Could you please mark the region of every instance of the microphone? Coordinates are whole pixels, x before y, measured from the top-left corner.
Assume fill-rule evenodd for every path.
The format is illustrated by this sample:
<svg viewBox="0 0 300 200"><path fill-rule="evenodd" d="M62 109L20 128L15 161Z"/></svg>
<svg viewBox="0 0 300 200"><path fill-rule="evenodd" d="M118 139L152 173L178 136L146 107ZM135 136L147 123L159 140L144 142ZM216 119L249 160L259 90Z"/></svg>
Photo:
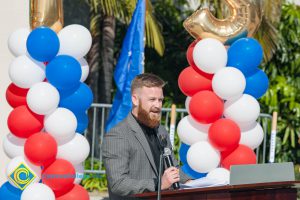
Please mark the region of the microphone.
<svg viewBox="0 0 300 200"><path fill-rule="evenodd" d="M167 166L167 168L172 167L174 166L171 156L171 152L170 148L166 148L165 146L164 151L164 159ZM174 184L173 182L173 187L175 190L180 189L180 187L179 182L175 182Z"/></svg>

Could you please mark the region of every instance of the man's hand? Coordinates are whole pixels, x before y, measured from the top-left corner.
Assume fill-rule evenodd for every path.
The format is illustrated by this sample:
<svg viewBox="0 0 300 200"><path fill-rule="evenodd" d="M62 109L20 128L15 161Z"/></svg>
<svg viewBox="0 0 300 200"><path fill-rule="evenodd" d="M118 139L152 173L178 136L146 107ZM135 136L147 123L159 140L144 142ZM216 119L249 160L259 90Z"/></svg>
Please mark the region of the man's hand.
<svg viewBox="0 0 300 200"><path fill-rule="evenodd" d="M175 167L171 167L165 170L163 175L162 178L161 189L164 190L170 188L173 183L178 182L179 182L180 179L179 174L179 169L178 169Z"/></svg>

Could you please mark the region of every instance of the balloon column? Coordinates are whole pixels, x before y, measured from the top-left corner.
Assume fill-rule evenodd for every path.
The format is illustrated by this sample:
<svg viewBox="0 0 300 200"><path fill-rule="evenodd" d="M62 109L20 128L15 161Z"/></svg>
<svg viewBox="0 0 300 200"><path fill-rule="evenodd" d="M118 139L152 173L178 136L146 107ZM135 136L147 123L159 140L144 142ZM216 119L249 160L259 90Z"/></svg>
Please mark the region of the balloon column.
<svg viewBox="0 0 300 200"><path fill-rule="evenodd" d="M235 20L224 20L223 24L212 16L207 9L197 11L185 21L184 26L196 39L189 47L187 51L187 59L190 66L184 69L179 76L178 83L181 90L187 97L185 104L189 114L179 122L177 131L181 140L180 157L184 165L183 170L188 174L195 178L207 175L212 178L229 177L230 166L242 164L256 164L256 156L253 150L259 146L263 139L263 129L257 121L260 111L260 106L257 99L264 95L268 88L268 77L259 67L263 57L263 51L261 45L251 37L259 26L260 20L256 18L258 12L253 4L247 1L241 1L227 0L233 11L238 9L241 5L247 2L246 9L240 11L238 15L232 18L245 18L246 24L242 24ZM243 26L238 31L230 28ZM247 16L248 12L253 14Z"/></svg>
<svg viewBox="0 0 300 200"><path fill-rule="evenodd" d="M16 56L9 67L9 76L12 82L6 92L6 100L13 108L7 121L10 132L6 137L3 144L4 151L11 160L6 169L7 181L1 188L0 193L1 199L44 200L61 200L65 199L72 200L85 200L89 199L88 193L79 184L82 179L77 176L83 172L83 163L89 154L90 146L86 138L82 135L88 124L86 111L91 105L93 98L92 90L84 82L89 72L88 64L83 57L87 54L91 46L92 40L90 32L83 26L74 24L65 27L57 34L48 27L39 27L30 32L26 29L20 29L12 33L8 41L8 46L12 54Z"/></svg>

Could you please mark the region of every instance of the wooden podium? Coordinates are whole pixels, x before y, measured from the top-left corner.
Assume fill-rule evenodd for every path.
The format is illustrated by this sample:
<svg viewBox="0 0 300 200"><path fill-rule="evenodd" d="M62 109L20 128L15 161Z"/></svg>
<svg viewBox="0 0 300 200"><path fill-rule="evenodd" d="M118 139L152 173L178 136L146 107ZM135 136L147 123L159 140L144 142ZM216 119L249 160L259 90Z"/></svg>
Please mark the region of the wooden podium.
<svg viewBox="0 0 300 200"><path fill-rule="evenodd" d="M166 191L162 191L162 200L297 200L297 189L300 185L300 181L289 181L287 182L258 183L256 184L234 185L233 187L232 185L213 187L203 188L187 189L183 189L175 191L170 190ZM138 194L134 196L142 199L149 199L153 200L157 199L157 192L151 192L149 193Z"/></svg>

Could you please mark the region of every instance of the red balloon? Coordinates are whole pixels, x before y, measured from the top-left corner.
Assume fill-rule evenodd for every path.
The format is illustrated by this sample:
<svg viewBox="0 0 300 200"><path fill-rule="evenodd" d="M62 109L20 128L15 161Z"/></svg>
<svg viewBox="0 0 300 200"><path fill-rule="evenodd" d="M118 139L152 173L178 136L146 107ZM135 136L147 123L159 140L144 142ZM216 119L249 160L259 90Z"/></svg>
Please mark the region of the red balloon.
<svg viewBox="0 0 300 200"><path fill-rule="evenodd" d="M187 67L181 72L178 79L178 83L179 87L183 93L187 96L192 96L199 91L208 90L212 91L212 81L196 72L192 67Z"/></svg>
<svg viewBox="0 0 300 200"><path fill-rule="evenodd" d="M194 119L200 123L207 124L213 123L214 122L222 117L223 112L224 108L224 104L223 100L219 98L216 94L211 91L201 91L197 93L191 98L191 99L189 107L190 113Z"/></svg>
<svg viewBox="0 0 300 200"><path fill-rule="evenodd" d="M42 179L43 183L49 186L53 191L58 192L63 190L65 191L69 189L73 186L73 184L75 177L75 170L73 165L68 161L62 159L58 159L48 166L48 167L43 170L42 175Z"/></svg>
<svg viewBox="0 0 300 200"><path fill-rule="evenodd" d="M82 186L75 184L73 188L69 191L63 195L59 196L55 196L57 197L56 200L89 200L89 195L88 193Z"/></svg>
<svg viewBox="0 0 300 200"><path fill-rule="evenodd" d="M227 151L222 152L222 154L221 165L225 168L229 170L230 170L230 166L235 165L239 165L256 164L256 155L252 149L244 145L242 145L240 144L237 148L232 151L231 149L228 153Z"/></svg>
<svg viewBox="0 0 300 200"><path fill-rule="evenodd" d="M26 97L29 89L24 89L16 86L15 84L11 83L8 87L6 91L6 99L10 106L14 108L15 108L22 105L27 105Z"/></svg>
<svg viewBox="0 0 300 200"><path fill-rule="evenodd" d="M44 116L33 113L27 106L23 105L16 108L9 114L7 122L8 123L8 127L12 134L13 134L18 137L24 138L28 138L29 137L33 134L41 131L43 127L43 124Z"/></svg>
<svg viewBox="0 0 300 200"><path fill-rule="evenodd" d="M238 145L240 140L241 134L239 126L233 121L229 119L219 119L210 126L208 135L209 141L213 147L220 151L224 151L236 148Z"/></svg>
<svg viewBox="0 0 300 200"><path fill-rule="evenodd" d="M186 55L188 62L193 69L201 75L211 80L213 78L213 74L209 74L204 72L198 68L194 62L193 56L193 52L195 45L202 39L198 39L194 41L190 44L186 53Z"/></svg>
<svg viewBox="0 0 300 200"><path fill-rule="evenodd" d="M40 132L35 134L34 134L27 139L24 146L24 151L26 156L30 162L36 165L43 166L47 166L54 162L56 158L57 152L57 144L55 140L51 135L44 132Z"/></svg>

